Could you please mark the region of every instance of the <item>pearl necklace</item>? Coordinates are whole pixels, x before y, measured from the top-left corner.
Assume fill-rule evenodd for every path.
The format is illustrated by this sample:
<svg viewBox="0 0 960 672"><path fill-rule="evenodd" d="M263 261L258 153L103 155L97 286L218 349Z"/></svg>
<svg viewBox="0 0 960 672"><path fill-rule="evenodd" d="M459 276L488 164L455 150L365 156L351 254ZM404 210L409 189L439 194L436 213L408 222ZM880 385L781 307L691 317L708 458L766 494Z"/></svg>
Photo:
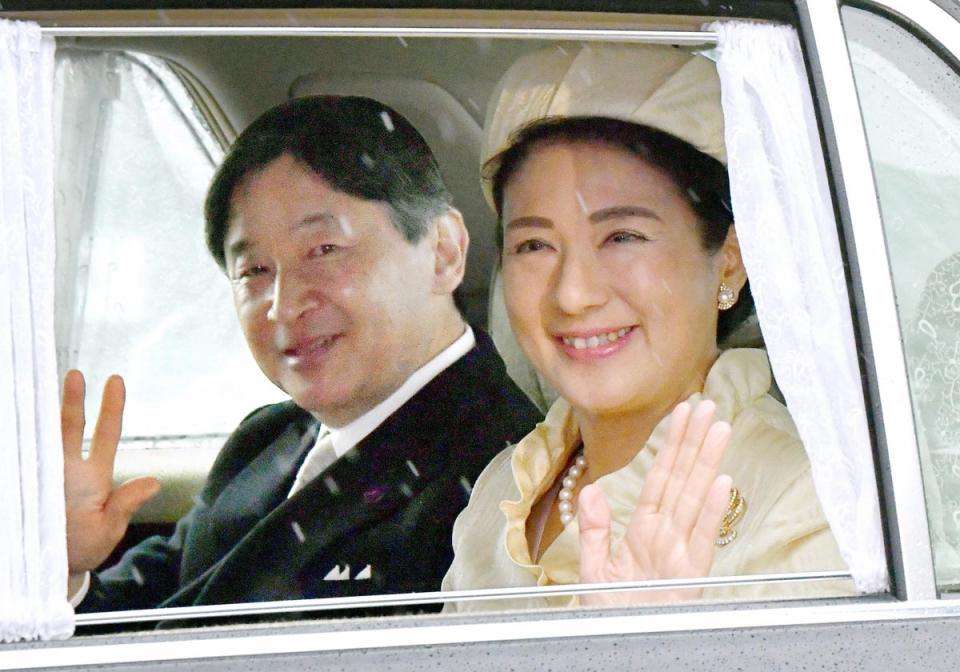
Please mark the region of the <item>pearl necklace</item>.
<svg viewBox="0 0 960 672"><path fill-rule="evenodd" d="M560 512L560 520L565 527L575 519L573 498L575 489L579 478L586 470L587 466L587 462L581 451L577 456L573 464L568 470L562 482L563 486L558 494L558 508Z"/></svg>

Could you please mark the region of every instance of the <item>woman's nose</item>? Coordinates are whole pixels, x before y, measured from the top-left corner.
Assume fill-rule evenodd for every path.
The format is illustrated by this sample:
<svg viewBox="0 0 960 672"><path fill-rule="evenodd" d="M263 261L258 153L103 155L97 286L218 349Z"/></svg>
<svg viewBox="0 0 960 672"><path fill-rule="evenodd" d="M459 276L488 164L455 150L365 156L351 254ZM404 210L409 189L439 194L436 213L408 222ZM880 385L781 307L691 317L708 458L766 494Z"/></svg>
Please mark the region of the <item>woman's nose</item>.
<svg viewBox="0 0 960 672"><path fill-rule="evenodd" d="M568 314L578 314L590 308L605 304L608 297L608 285L606 276L595 254L590 251L578 251L564 254L556 271L554 296L558 309Z"/></svg>
<svg viewBox="0 0 960 672"><path fill-rule="evenodd" d="M279 322L292 321L300 317L311 305L316 302L315 293L308 279L295 271L278 270L274 276L269 308L267 314L268 319Z"/></svg>

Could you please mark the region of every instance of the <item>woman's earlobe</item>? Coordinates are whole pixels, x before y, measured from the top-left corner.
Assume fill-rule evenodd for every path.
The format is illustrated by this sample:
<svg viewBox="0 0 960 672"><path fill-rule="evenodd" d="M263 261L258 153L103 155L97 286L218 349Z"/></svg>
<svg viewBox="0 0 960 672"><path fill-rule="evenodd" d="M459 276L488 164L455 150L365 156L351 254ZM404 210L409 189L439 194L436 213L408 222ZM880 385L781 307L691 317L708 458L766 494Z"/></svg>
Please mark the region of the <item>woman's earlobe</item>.
<svg viewBox="0 0 960 672"><path fill-rule="evenodd" d="M722 247L723 263L721 271L721 282L737 296L743 288L747 281L747 275L742 256L739 242L734 225L730 225L727 235Z"/></svg>
<svg viewBox="0 0 960 672"><path fill-rule="evenodd" d="M737 292L724 282L721 282L718 292L718 310L723 311L728 310L736 304L737 298Z"/></svg>

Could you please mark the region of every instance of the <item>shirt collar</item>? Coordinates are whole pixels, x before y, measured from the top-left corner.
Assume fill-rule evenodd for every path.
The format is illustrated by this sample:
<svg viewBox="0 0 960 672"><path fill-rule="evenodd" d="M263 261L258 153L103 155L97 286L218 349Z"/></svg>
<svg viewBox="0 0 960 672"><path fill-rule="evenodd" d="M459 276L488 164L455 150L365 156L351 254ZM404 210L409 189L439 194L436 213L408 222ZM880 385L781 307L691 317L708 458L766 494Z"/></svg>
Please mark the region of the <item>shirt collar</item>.
<svg viewBox="0 0 960 672"><path fill-rule="evenodd" d="M476 342L475 336L470 326L466 325L462 335L411 375L403 384L384 400L354 420L339 428L330 428L322 426L318 435L321 439L329 433L337 458L341 457L365 438L439 374L462 357L473 348Z"/></svg>

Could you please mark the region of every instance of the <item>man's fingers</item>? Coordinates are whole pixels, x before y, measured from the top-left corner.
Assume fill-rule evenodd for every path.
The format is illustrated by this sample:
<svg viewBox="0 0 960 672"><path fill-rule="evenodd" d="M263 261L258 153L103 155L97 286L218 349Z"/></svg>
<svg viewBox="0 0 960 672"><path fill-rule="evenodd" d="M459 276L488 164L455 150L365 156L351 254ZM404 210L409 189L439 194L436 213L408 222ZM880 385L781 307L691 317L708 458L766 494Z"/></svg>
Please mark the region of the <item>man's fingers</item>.
<svg viewBox="0 0 960 672"><path fill-rule="evenodd" d="M637 505L637 511L643 513L652 513L658 511L662 499L692 412L692 406L687 402L681 402L671 411L666 441L663 447L657 456L654 464L648 474Z"/></svg>
<svg viewBox="0 0 960 672"><path fill-rule="evenodd" d="M704 507L712 485L716 479L722 457L731 435L731 426L723 421L714 423L709 429L678 499L674 512L674 520L677 534L686 539L690 535Z"/></svg>
<svg viewBox="0 0 960 672"><path fill-rule="evenodd" d="M102 468L107 469L112 473L116 450L120 440L122 424L122 417L125 400L125 388L122 377L112 374L105 383L98 417L91 444L91 450L90 459L99 463Z"/></svg>
<svg viewBox="0 0 960 672"><path fill-rule="evenodd" d="M69 370L64 378L62 404L61 402L61 431L65 458L81 459L83 433L85 425L84 407L85 389L85 383L82 373L76 370Z"/></svg>
<svg viewBox="0 0 960 672"><path fill-rule="evenodd" d="M145 502L157 494L160 489L160 483L158 479L151 477L140 477L126 482L117 487L111 494L106 504L106 509L110 515L117 523L122 523L125 527L129 520L141 507Z"/></svg>
<svg viewBox="0 0 960 672"><path fill-rule="evenodd" d="M721 523L726 512L730 497L730 493L732 486L732 478L727 475L716 476L706 497L700 515L692 532L689 547L690 551L689 555L691 562L697 565L704 575L709 571L715 549L715 542L718 537Z"/></svg>
<svg viewBox="0 0 960 672"><path fill-rule="evenodd" d="M577 517L580 534L580 580L583 584L606 581L603 570L610 560L610 511L605 495L597 485L591 484L584 487L579 494L577 508Z"/></svg>

